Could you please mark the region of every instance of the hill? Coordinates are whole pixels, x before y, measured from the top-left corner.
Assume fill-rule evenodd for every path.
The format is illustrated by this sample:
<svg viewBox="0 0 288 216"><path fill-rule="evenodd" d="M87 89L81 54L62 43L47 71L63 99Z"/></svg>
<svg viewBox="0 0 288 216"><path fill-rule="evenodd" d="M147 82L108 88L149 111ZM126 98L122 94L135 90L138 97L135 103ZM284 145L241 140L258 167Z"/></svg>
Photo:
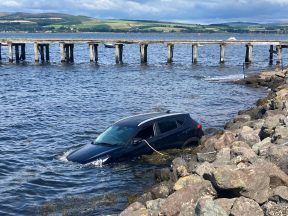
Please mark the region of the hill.
<svg viewBox="0 0 288 216"><path fill-rule="evenodd" d="M173 22L167 22L144 20L107 20L97 19L85 16L75 16L67 14L55 13L37 13L37 14L17 12L17 13L0 13L0 32L180 32L203 33L221 33L225 32L242 33L258 32L273 33L288 33L288 25L282 24L264 24L241 22L236 22L217 24L206 25L177 23Z"/></svg>

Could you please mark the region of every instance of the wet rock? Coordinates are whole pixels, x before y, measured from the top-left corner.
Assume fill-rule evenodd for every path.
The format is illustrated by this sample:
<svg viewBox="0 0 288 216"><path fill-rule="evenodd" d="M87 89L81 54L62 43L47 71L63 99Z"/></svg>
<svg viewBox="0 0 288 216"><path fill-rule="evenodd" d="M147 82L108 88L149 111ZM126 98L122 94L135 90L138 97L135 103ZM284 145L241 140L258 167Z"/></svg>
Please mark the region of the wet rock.
<svg viewBox="0 0 288 216"><path fill-rule="evenodd" d="M259 151L265 147L268 147L266 146L271 145L271 139L272 138L268 137L259 142L253 145L252 148L255 153L259 155L260 153Z"/></svg>
<svg viewBox="0 0 288 216"><path fill-rule="evenodd" d="M207 152L211 152L215 151L214 144L219 138L221 135L219 132L218 134L211 136L203 136L201 139L199 147L202 147L196 152L203 153Z"/></svg>
<svg viewBox="0 0 288 216"><path fill-rule="evenodd" d="M148 192L141 195L141 196L136 199L136 201L142 203L143 205L148 201L153 199L152 194L151 192Z"/></svg>
<svg viewBox="0 0 288 216"><path fill-rule="evenodd" d="M257 107L254 107L247 110L241 111L239 111L238 115L248 115L252 118L251 119L255 120L263 117L263 114L265 114L266 110L259 106L261 106L261 105L266 103L267 99L266 100L259 102L261 101L257 101Z"/></svg>
<svg viewBox="0 0 288 216"><path fill-rule="evenodd" d="M234 122L246 122L251 120L251 116L246 114L241 114L243 115L238 115L235 117L234 118Z"/></svg>
<svg viewBox="0 0 288 216"><path fill-rule="evenodd" d="M283 205L274 203L275 202L268 201L270 202L268 202L262 206L263 211L265 215L270 216L284 216L288 215L288 205L286 204Z"/></svg>
<svg viewBox="0 0 288 216"><path fill-rule="evenodd" d="M254 199L257 202L261 204L267 201L269 196L269 187L270 179L268 175L263 171L255 168L235 169L227 166L223 167L216 168L212 173L211 180L218 193L222 194L224 197L229 195L238 196L242 195L248 198Z"/></svg>
<svg viewBox="0 0 288 216"><path fill-rule="evenodd" d="M209 181L204 180L200 183L196 183L187 187L181 189L175 192L168 197L163 204L161 208L161 214L168 215L178 215L180 212L183 207L184 209L188 206L192 206L196 203L199 198L205 195L210 195L215 196L216 192L212 185Z"/></svg>
<svg viewBox="0 0 288 216"><path fill-rule="evenodd" d="M135 202L133 203L127 207L124 211L121 212L119 216L133 216L144 215L148 215L148 212L146 208L142 203L138 202ZM142 214L139 214L140 213Z"/></svg>
<svg viewBox="0 0 288 216"><path fill-rule="evenodd" d="M205 162L205 161L209 162L213 162L216 158L216 153L217 153L216 151L212 151L212 152L201 153L197 153L197 160L200 162Z"/></svg>
<svg viewBox="0 0 288 216"><path fill-rule="evenodd" d="M236 134L233 133L229 131L224 131L222 135L215 141L214 145L214 149L218 151L223 148L225 147L229 147L235 140L236 142Z"/></svg>
<svg viewBox="0 0 288 216"><path fill-rule="evenodd" d="M279 186L288 186L288 177L279 167L272 163L268 161L261 159L259 159L253 163L253 167L255 167L255 169L261 170L268 174L268 175L270 178L270 188L275 188Z"/></svg>
<svg viewBox="0 0 288 216"><path fill-rule="evenodd" d="M172 162L172 167L174 175L178 178L179 177L183 177L189 175L187 167L187 165L186 161L182 158L178 157L179 158L175 158Z"/></svg>
<svg viewBox="0 0 288 216"><path fill-rule="evenodd" d="M163 168L158 171L156 171L155 175L155 179L159 182L166 181L170 181L168 180L172 179L172 173L170 169L168 168Z"/></svg>
<svg viewBox="0 0 288 216"><path fill-rule="evenodd" d="M245 198L246 197L241 197L236 199L231 210L230 216L250 216L252 215L255 216L262 216L264 215L263 212L258 203L251 199Z"/></svg>
<svg viewBox="0 0 288 216"><path fill-rule="evenodd" d="M160 184L153 186L153 187L151 191L153 199L163 198L167 198L171 193L172 191L172 187L173 187L171 183L166 181L167 182L161 182Z"/></svg>
<svg viewBox="0 0 288 216"><path fill-rule="evenodd" d="M189 173L195 173L197 168L197 167L200 163L194 160L191 160L187 162L188 170Z"/></svg>
<svg viewBox="0 0 288 216"><path fill-rule="evenodd" d="M222 207L227 214L230 215L232 207L236 199L236 198L229 199L225 198L219 198L221 199L217 199L213 201L219 206Z"/></svg>
<svg viewBox="0 0 288 216"><path fill-rule="evenodd" d="M177 182L174 185L173 189L176 191L186 187L190 185L201 183L201 182L205 180L200 177L201 176L195 175L189 175L191 176L187 176L179 178Z"/></svg>
<svg viewBox="0 0 288 216"><path fill-rule="evenodd" d="M228 215L224 209L213 201L212 197L202 197L204 198L200 198L197 203L195 209L195 216L228 216Z"/></svg>
<svg viewBox="0 0 288 216"><path fill-rule="evenodd" d="M254 129L254 130L259 129L261 129L264 124L265 120L263 119L256 119L258 120L254 120L247 123L247 127L248 126Z"/></svg>
<svg viewBox="0 0 288 216"><path fill-rule="evenodd" d="M146 202L146 205L147 209L154 211L159 211L162 205L165 201L165 199L162 199L161 198L154 200L150 200Z"/></svg>
<svg viewBox="0 0 288 216"><path fill-rule="evenodd" d="M278 204L281 203L288 204L288 187L284 186L280 186L276 188L275 188L272 193L273 194L269 197L269 201L272 201Z"/></svg>

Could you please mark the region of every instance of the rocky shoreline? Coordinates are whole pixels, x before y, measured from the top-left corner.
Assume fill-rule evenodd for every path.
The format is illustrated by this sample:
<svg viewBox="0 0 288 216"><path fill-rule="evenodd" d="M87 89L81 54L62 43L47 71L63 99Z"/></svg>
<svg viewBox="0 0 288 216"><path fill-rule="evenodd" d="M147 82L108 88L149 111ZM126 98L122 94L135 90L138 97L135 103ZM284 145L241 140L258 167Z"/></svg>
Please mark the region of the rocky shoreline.
<svg viewBox="0 0 288 216"><path fill-rule="evenodd" d="M258 100L255 107L244 111L240 111L236 117L225 125L224 129L212 135L204 135L195 150L196 154L191 154L191 157L177 157L172 162L171 168L163 168L155 175L158 183L149 191L138 197L136 201L128 206L120 215L130 216L147 215L151 216L164 215L179 215L183 216L194 215L240 216L288 215L288 70L281 71L265 72L235 83L249 85L256 87L263 86L272 89L266 97Z"/></svg>

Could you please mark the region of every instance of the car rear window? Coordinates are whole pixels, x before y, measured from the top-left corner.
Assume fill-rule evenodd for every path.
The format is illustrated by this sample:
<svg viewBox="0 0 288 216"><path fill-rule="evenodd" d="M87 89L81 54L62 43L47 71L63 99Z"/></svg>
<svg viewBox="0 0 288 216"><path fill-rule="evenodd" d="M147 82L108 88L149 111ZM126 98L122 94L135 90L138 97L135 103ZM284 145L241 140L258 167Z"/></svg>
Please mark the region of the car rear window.
<svg viewBox="0 0 288 216"><path fill-rule="evenodd" d="M175 120L166 120L168 121L163 121L158 123L158 126L161 133L163 133L173 130L177 128L177 124Z"/></svg>

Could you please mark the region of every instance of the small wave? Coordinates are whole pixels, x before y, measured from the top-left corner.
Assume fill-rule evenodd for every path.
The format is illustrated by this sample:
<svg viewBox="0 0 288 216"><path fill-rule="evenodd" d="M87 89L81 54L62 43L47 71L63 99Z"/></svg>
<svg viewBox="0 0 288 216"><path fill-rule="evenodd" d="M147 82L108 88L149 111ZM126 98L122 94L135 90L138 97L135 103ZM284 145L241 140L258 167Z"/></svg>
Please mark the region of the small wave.
<svg viewBox="0 0 288 216"><path fill-rule="evenodd" d="M239 80L244 78L244 75L242 74L233 74L235 75L220 76L212 77L208 77L204 78L204 80L209 81L232 81Z"/></svg>
<svg viewBox="0 0 288 216"><path fill-rule="evenodd" d="M84 167L92 167L90 166L99 167L103 167L103 166L105 163L109 158L109 156L107 156L107 157L99 159L96 160L91 162L84 165Z"/></svg>
<svg viewBox="0 0 288 216"><path fill-rule="evenodd" d="M63 155L57 157L57 159L64 162L68 162L67 156L74 150L70 149L72 150L69 150L63 153Z"/></svg>

